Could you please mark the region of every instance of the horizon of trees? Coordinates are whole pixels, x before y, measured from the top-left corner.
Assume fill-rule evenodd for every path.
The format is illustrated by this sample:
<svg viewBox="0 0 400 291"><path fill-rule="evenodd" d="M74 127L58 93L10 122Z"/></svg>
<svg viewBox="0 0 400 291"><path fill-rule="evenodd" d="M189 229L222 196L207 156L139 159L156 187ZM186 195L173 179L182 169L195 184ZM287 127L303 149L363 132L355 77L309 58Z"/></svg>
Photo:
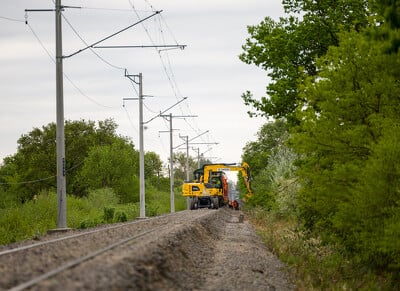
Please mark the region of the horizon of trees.
<svg viewBox="0 0 400 291"><path fill-rule="evenodd" d="M79 197L86 197L90 190L110 188L115 192L121 203L137 202L139 198L139 153L129 138L118 135L116 131L118 125L111 119L96 122L83 120L76 121L66 120L65 125L66 155L67 187L67 193ZM5 158L0 166L0 208L24 202L32 199L37 195L56 190L56 123L50 123L39 128L33 128L30 132L21 135L17 142L18 146L16 153ZM145 152L145 175L146 183L159 190L169 191L169 164L164 164L156 152ZM178 152L174 154L174 176L176 186L186 179L186 155ZM198 164L189 156L191 177Z"/></svg>

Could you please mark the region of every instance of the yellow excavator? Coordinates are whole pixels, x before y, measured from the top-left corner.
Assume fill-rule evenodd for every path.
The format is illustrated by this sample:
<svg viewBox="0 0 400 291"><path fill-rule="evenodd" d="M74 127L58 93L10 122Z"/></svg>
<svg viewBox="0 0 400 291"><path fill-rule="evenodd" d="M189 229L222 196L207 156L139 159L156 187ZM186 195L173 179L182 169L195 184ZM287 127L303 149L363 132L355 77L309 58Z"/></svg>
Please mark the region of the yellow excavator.
<svg viewBox="0 0 400 291"><path fill-rule="evenodd" d="M236 164L216 163L218 164L206 164L201 168L194 171L195 180L192 182L187 182L182 185L182 196L187 197L188 205L188 209L207 208L212 208L217 209L222 206L227 204L234 209L239 209L239 198L234 194L238 193L228 187L228 180L225 172L232 171L237 171L241 172L243 179L248 191L244 198L244 201L253 195L250 183L250 166L244 162L240 165Z"/></svg>

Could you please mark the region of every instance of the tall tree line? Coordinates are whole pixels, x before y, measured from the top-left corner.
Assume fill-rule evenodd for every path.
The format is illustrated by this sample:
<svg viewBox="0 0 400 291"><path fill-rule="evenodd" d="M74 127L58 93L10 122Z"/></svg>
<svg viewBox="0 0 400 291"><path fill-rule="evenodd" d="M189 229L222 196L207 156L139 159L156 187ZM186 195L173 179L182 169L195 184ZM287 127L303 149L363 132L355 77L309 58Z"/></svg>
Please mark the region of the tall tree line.
<svg viewBox="0 0 400 291"><path fill-rule="evenodd" d="M83 120L75 121L66 121L65 128L66 156L67 193L80 197L86 196L89 190L103 188L112 188L122 202L138 202L139 192L139 154L130 140L126 137L116 134L117 124L111 119L96 122ZM0 168L0 207L5 207L10 204L22 203L41 193L47 193L56 189L56 126L53 122L40 128L35 128L27 134L23 134L18 140L18 148L16 153L5 158ZM149 182L155 183L157 177L162 170L162 162L157 154L152 152L145 152L145 175Z"/></svg>
<svg viewBox="0 0 400 291"><path fill-rule="evenodd" d="M255 143L249 143L245 149L243 156L253 156L261 166L258 177L267 181L270 186L262 190L261 201L254 202L272 209L286 206L304 227L321 237L325 242L342 245L348 253L357 258L366 266L377 269L400 270L400 150L400 63L399 51L400 43L400 1L392 0L361 1L327 0L283 0L286 16L277 21L267 17L258 25L248 27L249 36L240 57L242 61L259 66L266 70L272 81L266 88L266 96L259 98L247 92L242 96L245 103L251 107L249 115L264 115L272 120ZM286 123L286 130L282 132L283 138L287 133L288 137L282 144L272 144L274 134L280 122ZM281 165L286 161L291 161L291 170L283 174L283 180L274 180L277 165ZM283 200L279 188L283 184L290 190ZM276 154L284 148L288 149L286 153Z"/></svg>

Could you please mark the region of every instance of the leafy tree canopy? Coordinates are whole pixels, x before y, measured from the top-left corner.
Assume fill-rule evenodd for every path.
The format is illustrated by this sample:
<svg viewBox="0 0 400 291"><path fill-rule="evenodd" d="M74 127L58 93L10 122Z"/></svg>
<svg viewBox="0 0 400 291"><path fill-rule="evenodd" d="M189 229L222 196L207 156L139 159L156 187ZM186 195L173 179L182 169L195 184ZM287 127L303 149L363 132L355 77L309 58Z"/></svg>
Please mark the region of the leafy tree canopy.
<svg viewBox="0 0 400 291"><path fill-rule="evenodd" d="M174 171L174 179L180 181L186 181L187 174L186 173L186 164L187 160L186 153L180 152L175 152L173 157ZM193 173L196 168L197 170L197 164L192 157L189 156L189 180L193 178Z"/></svg>
<svg viewBox="0 0 400 291"><path fill-rule="evenodd" d="M300 194L300 208L301 216L306 226L326 235L325 239L329 241L340 241L348 250L359 254L365 262L376 267L387 267L400 264L400 248L392 245L391 240L397 240L400 233L400 225L396 222L400 197L398 190L400 146L399 116L400 104L400 87L398 83L400 75L398 54L387 54L387 48L392 46L390 40L378 42L355 31L341 34L340 45L329 49L327 54L317 62L319 73L317 78L308 78L302 87L302 97L305 101L303 106L297 110L297 116L301 122L292 142L296 150L302 154L300 173L303 182Z"/></svg>
<svg viewBox="0 0 400 291"><path fill-rule="evenodd" d="M283 120L277 120L277 121L264 124L257 134L257 141L248 142L243 149L242 160L246 162L251 165L251 169L252 175L256 176L259 172L263 170L267 167L268 159L276 148L287 140L288 136L287 125Z"/></svg>
<svg viewBox="0 0 400 291"><path fill-rule="evenodd" d="M88 189L104 186L110 187L118 185L133 183L134 182L121 182L125 179L131 179L139 175L138 158L138 153L128 138L120 136L116 133L117 125L111 118L97 122L83 120L77 121L66 121L65 126L66 159L67 179L67 193L79 196L86 195ZM23 134L19 139L17 153L4 159L4 163L0 169L0 182L5 194L2 196L13 197L18 201L24 201L43 191L48 191L56 188L56 126L53 122L40 128L35 128L27 134ZM146 177L150 178L160 171L162 163L157 154L150 152L145 154ZM121 200L132 200L133 194L128 194L120 189ZM102 169L108 169L105 175L101 176ZM91 171L86 163L91 163ZM116 176L118 176L119 182L115 183ZM101 163L104 163L103 167L99 167ZM106 155L110 155L107 161ZM94 178L98 174L97 180ZM130 178L125 178L128 174Z"/></svg>
<svg viewBox="0 0 400 291"><path fill-rule="evenodd" d="M83 166L79 174L80 180L80 184L92 189L112 188L119 197L121 202L137 202L139 194L138 168L138 161L139 155L130 144L127 143L123 140L116 139L112 144L96 146L92 147L86 158Z"/></svg>
<svg viewBox="0 0 400 291"><path fill-rule="evenodd" d="M288 0L282 2L289 16L276 22L267 17L260 25L249 27L250 37L247 41L241 59L249 64L253 63L265 69L273 81L267 88L268 97L257 100L248 92L243 97L246 103L253 106L257 113L269 117L286 117L289 122L291 134L290 144L298 155L296 163L299 186L292 189L296 195L286 195L282 200L295 198L298 217L304 227L320 237L324 242L341 245L364 266L378 270L390 270L397 274L400 269L400 250L398 242L400 235L399 210L400 152L400 88L399 51L400 43L399 0L353 1L314 1ZM267 149L260 149L260 157L270 166L273 161L278 161L276 169L284 162L294 161L291 152L283 159L274 159L280 155L267 156ZM264 170L260 172L259 180L267 186L271 179ZM245 149L255 154L261 146L255 143ZM278 175L273 179L283 186L292 181L290 172L288 178L281 183ZM274 187L265 187L265 193L273 193ZM273 174L274 167L267 169Z"/></svg>
<svg viewBox="0 0 400 291"><path fill-rule="evenodd" d="M306 76L313 76L317 75L316 59L326 53L329 47L338 45L338 32L345 30L358 29L366 26L369 12L368 1L364 0L349 1L345 0L328 1L328 0L317 1L307 0L284 0L283 4L288 17L283 17L276 21L267 16L259 25L248 27L249 37L243 47L244 52L240 55L240 59L247 64L254 64L266 70L271 81L266 90L267 96L256 98L248 91L242 95L246 105L252 106L255 111L249 111L250 116L259 115L277 118L286 117L290 123L298 123L293 113L304 101L299 94L298 86Z"/></svg>
<svg viewBox="0 0 400 291"><path fill-rule="evenodd" d="M40 128L35 128L30 132L21 136L17 141L18 145L17 153L4 159L4 164L0 170L3 174L3 179L13 179L13 186L8 186L14 188L21 200L29 199L42 190L51 189L56 187L56 123L51 123ZM117 125L113 120L108 119L99 122L97 127L95 122L82 120L78 121L66 121L65 128L66 166L68 173L68 192L78 195L82 195L82 190L76 185L77 179L77 173L76 168L81 166L91 147L97 144L110 144L114 139L124 139L117 136L116 131ZM17 183L31 181L31 183Z"/></svg>

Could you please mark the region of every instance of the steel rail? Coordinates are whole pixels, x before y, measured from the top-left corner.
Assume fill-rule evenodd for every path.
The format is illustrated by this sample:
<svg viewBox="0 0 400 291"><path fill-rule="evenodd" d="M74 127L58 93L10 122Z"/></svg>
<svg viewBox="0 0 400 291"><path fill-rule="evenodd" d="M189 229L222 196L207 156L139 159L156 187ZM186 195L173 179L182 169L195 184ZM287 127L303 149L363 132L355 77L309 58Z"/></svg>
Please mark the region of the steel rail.
<svg viewBox="0 0 400 291"><path fill-rule="evenodd" d="M36 285L47 279L55 276L67 270L77 266L119 246L133 241L139 238L163 229L167 229L171 227L171 223L162 223L161 225L157 225L153 228L120 240L115 242L112 242L108 245L87 254L77 259L74 259L68 262L62 263L54 269L32 278L28 279L28 281L21 283L8 289L9 290L17 291L26 289ZM170 213L160 216L153 217L142 220L136 220L132 222L115 226L95 230L55 239L17 248L4 251L0 253L0 255L8 254L48 244L96 233L109 230L123 227L142 222L147 222L157 220L163 218L168 218L171 216L175 216L179 213L183 213L190 210L188 210L176 213ZM202 218L211 212L205 211L197 216L192 216L189 220L187 217L178 215L176 221L171 222L174 224L187 224Z"/></svg>
<svg viewBox="0 0 400 291"><path fill-rule="evenodd" d="M168 226L164 225L158 227L119 241L109 245L103 248L78 259L74 260L59 267L53 270L43 274L8 290L12 291L20 291L38 284L39 283L64 271L79 265L104 253L117 247L149 234L159 230L163 228L167 228Z"/></svg>
<svg viewBox="0 0 400 291"><path fill-rule="evenodd" d="M104 231L120 228L127 226L128 226L139 223L145 221L149 221L154 220L165 217L169 216L172 214L167 214L165 215L147 218L143 220L137 220L130 222L126 223L103 228L84 232L68 236L66 236L46 241L36 243L29 245L19 247L6 250L0 252L0 257L9 254L41 246L66 240L71 239Z"/></svg>

